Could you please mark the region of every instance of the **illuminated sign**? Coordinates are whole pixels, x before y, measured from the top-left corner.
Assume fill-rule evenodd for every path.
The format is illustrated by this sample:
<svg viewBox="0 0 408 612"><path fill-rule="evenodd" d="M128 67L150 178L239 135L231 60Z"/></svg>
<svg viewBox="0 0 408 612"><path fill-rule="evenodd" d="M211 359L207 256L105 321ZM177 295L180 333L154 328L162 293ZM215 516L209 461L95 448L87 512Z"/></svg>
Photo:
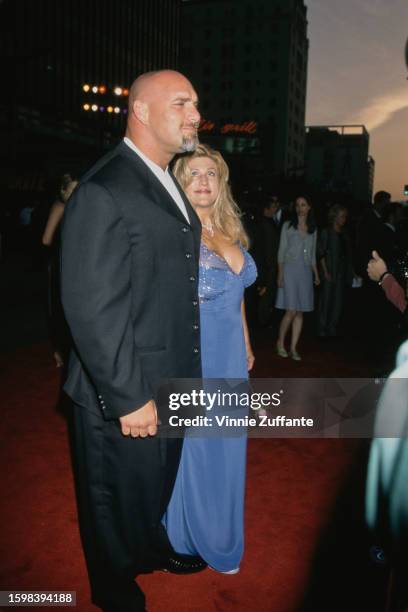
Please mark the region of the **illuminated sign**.
<svg viewBox="0 0 408 612"><path fill-rule="evenodd" d="M229 132L244 133L253 134L257 132L257 123L253 121L249 121L242 124L226 124L220 128L220 132L224 134Z"/></svg>
<svg viewBox="0 0 408 612"><path fill-rule="evenodd" d="M237 133L254 134L257 132L257 122L253 121L248 121L241 124L237 124L229 123L222 125L219 130L221 134L233 133ZM200 124L199 131L202 132L215 132L215 123L210 120L202 120Z"/></svg>

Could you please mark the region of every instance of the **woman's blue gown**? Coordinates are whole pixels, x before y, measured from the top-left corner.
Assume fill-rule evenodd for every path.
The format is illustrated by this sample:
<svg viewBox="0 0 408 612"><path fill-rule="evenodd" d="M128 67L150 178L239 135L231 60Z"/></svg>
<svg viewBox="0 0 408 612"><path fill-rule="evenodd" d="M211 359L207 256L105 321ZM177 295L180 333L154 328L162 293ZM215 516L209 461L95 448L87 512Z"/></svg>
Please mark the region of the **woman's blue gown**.
<svg viewBox="0 0 408 612"><path fill-rule="evenodd" d="M227 572L238 568L243 554L244 538L243 524L246 459L246 435L223 437L219 436L209 437L193 437L187 431L183 445L181 460L176 481L170 502L163 521L172 545L178 553L199 555L215 570ZM202 242L200 251L199 284L202 367L203 379L248 379L247 362L241 311L241 304L245 288L254 282L256 275L256 268L252 258L243 248L244 262L239 274L234 273L224 259L209 249Z"/></svg>

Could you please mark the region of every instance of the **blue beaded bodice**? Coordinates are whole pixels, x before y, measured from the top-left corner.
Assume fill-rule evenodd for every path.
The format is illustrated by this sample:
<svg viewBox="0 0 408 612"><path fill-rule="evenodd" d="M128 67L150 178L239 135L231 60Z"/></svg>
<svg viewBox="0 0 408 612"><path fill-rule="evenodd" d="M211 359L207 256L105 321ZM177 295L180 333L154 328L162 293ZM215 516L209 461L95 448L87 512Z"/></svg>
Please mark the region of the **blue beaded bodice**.
<svg viewBox="0 0 408 612"><path fill-rule="evenodd" d="M242 300L244 289L250 285L255 281L257 275L256 266L252 257L243 247L240 247L244 257L244 261L241 269L239 273L235 273L230 267L225 259L210 249L202 242L200 248L199 275L199 286L198 290L200 303L203 307L206 303L214 301L219 305L226 304L231 304L231 300L240 302Z"/></svg>

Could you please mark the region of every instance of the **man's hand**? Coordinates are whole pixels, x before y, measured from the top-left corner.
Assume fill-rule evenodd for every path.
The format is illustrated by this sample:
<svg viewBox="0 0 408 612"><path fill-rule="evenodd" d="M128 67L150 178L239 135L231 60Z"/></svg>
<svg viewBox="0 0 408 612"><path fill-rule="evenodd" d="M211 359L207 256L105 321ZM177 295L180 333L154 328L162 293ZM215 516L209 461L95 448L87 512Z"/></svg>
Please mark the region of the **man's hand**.
<svg viewBox="0 0 408 612"><path fill-rule="evenodd" d="M367 272L370 279L374 281L378 282L383 275L387 272L387 267L384 261L378 254L375 250L372 253L372 258L369 262L367 268Z"/></svg>
<svg viewBox="0 0 408 612"><path fill-rule="evenodd" d="M153 436L157 433L157 424L158 422L156 406L154 400L149 400L145 405L133 412L119 418L121 426L121 431L124 436L140 437L144 438L148 436L148 435Z"/></svg>

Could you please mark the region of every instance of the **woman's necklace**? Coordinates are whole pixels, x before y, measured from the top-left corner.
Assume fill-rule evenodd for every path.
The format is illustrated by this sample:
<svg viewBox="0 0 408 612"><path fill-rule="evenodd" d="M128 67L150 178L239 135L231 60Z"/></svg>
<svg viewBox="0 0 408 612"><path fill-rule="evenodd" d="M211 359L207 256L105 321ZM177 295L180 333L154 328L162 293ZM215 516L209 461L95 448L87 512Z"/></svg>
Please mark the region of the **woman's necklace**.
<svg viewBox="0 0 408 612"><path fill-rule="evenodd" d="M202 222L202 226L208 233L210 237L213 237L214 235L214 228L212 223L210 219L207 223Z"/></svg>

